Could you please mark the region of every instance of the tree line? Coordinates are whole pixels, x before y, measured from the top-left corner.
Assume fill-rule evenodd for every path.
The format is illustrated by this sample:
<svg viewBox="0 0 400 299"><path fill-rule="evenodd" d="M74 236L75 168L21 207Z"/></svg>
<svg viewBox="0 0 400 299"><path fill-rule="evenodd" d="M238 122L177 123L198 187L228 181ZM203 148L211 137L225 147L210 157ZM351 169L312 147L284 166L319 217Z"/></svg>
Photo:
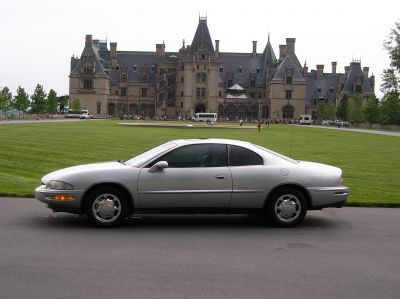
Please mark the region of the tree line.
<svg viewBox="0 0 400 299"><path fill-rule="evenodd" d="M67 95L62 96L58 96L56 92L52 89L47 93L45 91L42 85L37 84L33 94L29 95L23 87L19 86L15 95L12 94L8 87L3 87L0 91L0 109L6 117L9 116L10 112L14 110L18 111L19 115L23 117L28 112L32 114L49 113L47 114L63 113L67 108L69 99Z"/></svg>

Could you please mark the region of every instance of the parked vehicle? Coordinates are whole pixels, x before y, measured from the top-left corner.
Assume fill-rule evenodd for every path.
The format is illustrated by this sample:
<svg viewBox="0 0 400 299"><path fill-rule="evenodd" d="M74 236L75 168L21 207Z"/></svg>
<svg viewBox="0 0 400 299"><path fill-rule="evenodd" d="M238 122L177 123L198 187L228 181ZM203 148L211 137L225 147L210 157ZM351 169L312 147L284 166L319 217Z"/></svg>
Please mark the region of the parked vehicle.
<svg viewBox="0 0 400 299"><path fill-rule="evenodd" d="M65 118L79 118L83 115L89 115L89 111L87 109L79 110L75 110L69 109L66 115L65 114Z"/></svg>
<svg viewBox="0 0 400 299"><path fill-rule="evenodd" d="M300 115L299 122L302 125L311 125L312 123L312 116L307 114L303 115Z"/></svg>
<svg viewBox="0 0 400 299"><path fill-rule="evenodd" d="M171 141L149 150L126 161L117 161L76 166L63 169L45 175L42 179L42 183L35 191L35 197L54 211L58 211L85 214L96 225L106 227L118 225L129 215L148 213L221 213L227 214L242 213L264 213L277 225L284 227L294 226L302 222L308 210L329 207L342 207L348 198L348 188L342 185L342 172L339 168L318 163L297 161L260 146L243 141L220 139L187 139Z"/></svg>
<svg viewBox="0 0 400 299"><path fill-rule="evenodd" d="M330 126L331 125L334 123L332 120L323 120L322 123L322 125Z"/></svg>
<svg viewBox="0 0 400 299"><path fill-rule="evenodd" d="M92 115L88 114L81 114L79 118L82 119L92 119L93 118Z"/></svg>
<svg viewBox="0 0 400 299"><path fill-rule="evenodd" d="M194 117L192 119L193 122L206 122L211 123L209 122L215 123L217 120L217 113L196 113Z"/></svg>

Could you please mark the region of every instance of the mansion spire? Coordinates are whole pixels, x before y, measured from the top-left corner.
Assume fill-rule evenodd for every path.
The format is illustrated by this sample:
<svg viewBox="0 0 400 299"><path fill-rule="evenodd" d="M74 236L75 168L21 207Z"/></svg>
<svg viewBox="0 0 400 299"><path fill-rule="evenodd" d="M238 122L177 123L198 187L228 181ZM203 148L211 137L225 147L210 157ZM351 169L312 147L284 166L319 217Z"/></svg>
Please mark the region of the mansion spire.
<svg viewBox="0 0 400 299"><path fill-rule="evenodd" d="M190 54L202 54L215 55L214 47L213 46L211 37L208 29L207 22L207 18L205 17L199 17L199 23L195 34L192 42L191 47Z"/></svg>

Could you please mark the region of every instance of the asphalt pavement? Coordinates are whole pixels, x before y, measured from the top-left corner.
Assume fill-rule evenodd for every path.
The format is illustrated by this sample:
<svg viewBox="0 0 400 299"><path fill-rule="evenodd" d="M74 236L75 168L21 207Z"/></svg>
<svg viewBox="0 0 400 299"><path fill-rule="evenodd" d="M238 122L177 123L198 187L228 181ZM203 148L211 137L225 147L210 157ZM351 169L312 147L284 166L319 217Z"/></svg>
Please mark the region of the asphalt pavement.
<svg viewBox="0 0 400 299"><path fill-rule="evenodd" d="M85 217L52 212L34 199L18 198L0 198L0 298L290 298L400 298L400 208L356 208L350 207L309 212L303 224L296 228L282 229L269 226L261 218L252 216L200 215L183 216L171 215L151 215L129 219L122 227L111 229L99 229L88 224Z"/></svg>

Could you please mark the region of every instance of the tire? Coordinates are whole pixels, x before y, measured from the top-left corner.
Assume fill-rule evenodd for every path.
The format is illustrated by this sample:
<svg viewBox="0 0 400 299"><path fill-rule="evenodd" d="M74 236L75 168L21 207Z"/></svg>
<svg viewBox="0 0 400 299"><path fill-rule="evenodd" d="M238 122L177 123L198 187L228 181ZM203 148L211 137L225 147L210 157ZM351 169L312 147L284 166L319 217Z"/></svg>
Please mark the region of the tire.
<svg viewBox="0 0 400 299"><path fill-rule="evenodd" d="M299 191L295 189L291 188L286 188L274 192L270 198L267 203L267 211L268 217L274 225L281 227L292 227L297 225L303 221L306 215L307 210L307 206L306 201L303 194Z"/></svg>
<svg viewBox="0 0 400 299"><path fill-rule="evenodd" d="M126 217L127 213L127 204L125 196L123 192L118 189L114 187L100 187L90 193L86 202L85 207L85 211L89 220L97 226L102 227L114 227L119 225L123 222Z"/></svg>

